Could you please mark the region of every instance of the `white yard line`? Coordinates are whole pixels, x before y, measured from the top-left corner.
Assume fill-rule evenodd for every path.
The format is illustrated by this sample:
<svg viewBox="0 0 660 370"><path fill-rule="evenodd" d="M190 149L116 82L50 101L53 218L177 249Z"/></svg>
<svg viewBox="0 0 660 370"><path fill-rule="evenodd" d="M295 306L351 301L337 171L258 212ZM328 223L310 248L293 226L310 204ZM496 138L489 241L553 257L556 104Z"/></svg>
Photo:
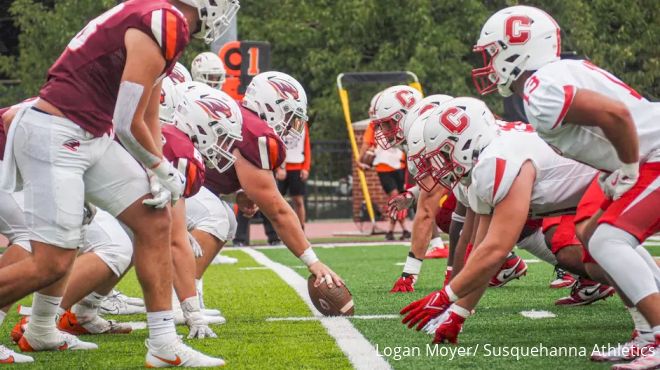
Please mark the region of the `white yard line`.
<svg viewBox="0 0 660 370"><path fill-rule="evenodd" d="M324 319L331 319L323 316L314 316L312 317L276 317L266 318L266 322L287 321L318 321ZM388 314L383 315L357 315L351 316L351 319L370 320L393 319L399 319L400 316L396 315Z"/></svg>
<svg viewBox="0 0 660 370"><path fill-rule="evenodd" d="M355 369L363 370L380 369L391 369L391 367L383 357L379 356L377 351L371 344L351 323L347 318L341 317L323 317L314 306L309 297L307 287L307 281L292 269L286 266L271 260L262 253L252 248L242 248L241 250L250 256L258 263L271 269L290 286L291 286L307 305L311 311L313 316L318 316L321 323L326 329L329 335L333 337L340 348L344 352Z"/></svg>
<svg viewBox="0 0 660 370"><path fill-rule="evenodd" d="M313 248L329 248L352 247L371 247L394 246L404 246L409 247L411 243L407 242L395 242L397 243L388 242L382 241L384 242L354 242L332 243L321 243L313 244ZM284 249L287 247L284 245L277 245L273 246L267 245L261 246L239 247L230 246L224 247L223 250L244 250L248 248L256 249L260 250L279 249Z"/></svg>
<svg viewBox="0 0 660 370"><path fill-rule="evenodd" d="M240 270L249 271L252 270L267 270L268 268L269 267L261 266L258 266L254 267L242 267L237 269Z"/></svg>
<svg viewBox="0 0 660 370"><path fill-rule="evenodd" d="M555 314L549 311L541 310L532 310L528 311L521 311L520 314L526 318L535 319L555 318L556 316Z"/></svg>

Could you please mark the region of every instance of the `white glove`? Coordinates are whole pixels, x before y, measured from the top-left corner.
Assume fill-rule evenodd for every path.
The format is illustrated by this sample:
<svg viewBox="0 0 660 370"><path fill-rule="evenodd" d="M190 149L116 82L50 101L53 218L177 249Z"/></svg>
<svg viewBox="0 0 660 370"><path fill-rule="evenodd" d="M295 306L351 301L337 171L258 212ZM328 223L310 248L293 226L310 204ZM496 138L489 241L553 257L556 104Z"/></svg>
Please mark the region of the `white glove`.
<svg viewBox="0 0 660 370"><path fill-rule="evenodd" d="M181 306L186 324L189 328L189 332L188 339L199 338L197 339L210 338L217 338L217 336L208 325L208 323L202 314L200 308L199 300L197 295L196 295L181 302Z"/></svg>
<svg viewBox="0 0 660 370"><path fill-rule="evenodd" d="M171 199L171 193L161 185L160 181L156 175L150 170L147 170L147 172L150 184L150 193L152 194L152 198L143 200L142 204L152 207L160 209L166 207L170 203Z"/></svg>
<svg viewBox="0 0 660 370"><path fill-rule="evenodd" d="M639 163L631 163L629 164L623 164L620 168L608 175L606 174L601 174L599 178L599 184L607 197L617 201L622 195L633 187L639 178Z"/></svg>
<svg viewBox="0 0 660 370"><path fill-rule="evenodd" d="M152 171L158 178L162 186L171 193L171 198L172 204L173 206L182 195L185 188L185 177L167 160L163 159Z"/></svg>
<svg viewBox="0 0 660 370"><path fill-rule="evenodd" d="M198 258L203 256L203 251L201 246L190 232L188 232L188 238L190 243L195 257Z"/></svg>

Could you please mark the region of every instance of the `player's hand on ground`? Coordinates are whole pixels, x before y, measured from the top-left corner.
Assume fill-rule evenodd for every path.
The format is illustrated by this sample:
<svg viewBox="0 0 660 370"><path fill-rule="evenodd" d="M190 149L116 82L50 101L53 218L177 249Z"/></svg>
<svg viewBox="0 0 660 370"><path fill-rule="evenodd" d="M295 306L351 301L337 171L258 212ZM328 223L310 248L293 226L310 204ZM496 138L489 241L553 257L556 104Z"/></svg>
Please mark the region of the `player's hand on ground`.
<svg viewBox="0 0 660 370"><path fill-rule="evenodd" d="M401 293L410 292L415 292L414 285L417 279L417 275L413 274L404 274L407 276L400 276L394 284L393 288L390 291L390 293L396 293L403 292Z"/></svg>
<svg viewBox="0 0 660 370"><path fill-rule="evenodd" d="M255 202L250 199L245 192L241 191L236 194L236 203L240 212L247 218L251 218L257 213L259 209Z"/></svg>
<svg viewBox="0 0 660 370"><path fill-rule="evenodd" d="M204 317L200 314L198 319L194 320L190 318L186 320L186 324L188 325L189 329L188 339L196 339L213 338L217 338L217 336L214 332L208 325L207 321L203 318Z"/></svg>
<svg viewBox="0 0 660 370"><path fill-rule="evenodd" d="M171 194L168 190L163 187L158 178L151 170L147 170L150 186L150 191L152 198L147 199L143 200L143 204L148 206L160 209L165 208L171 201Z"/></svg>
<svg viewBox="0 0 660 370"><path fill-rule="evenodd" d="M608 175L609 174L602 173L599 178L599 183L603 191L607 197L614 200L618 200L622 195L633 187L639 178L639 165L636 163L632 164L625 164L620 168Z"/></svg>
<svg viewBox="0 0 660 370"><path fill-rule="evenodd" d="M440 290L431 293L422 299L415 301L403 308L400 312L401 315L406 315L402 321L403 324L407 324L408 328L411 328L417 324L416 330L420 330L432 319L438 316L448 309L452 304L444 290Z"/></svg>
<svg viewBox="0 0 660 370"><path fill-rule="evenodd" d="M304 183L309 177L309 173L308 171L303 169L303 170L300 171L300 178Z"/></svg>
<svg viewBox="0 0 660 370"><path fill-rule="evenodd" d="M437 328L435 332L433 343L436 344L441 343L445 343L458 344L458 336L462 330L462 326L466 319L453 312L450 312L448 316Z"/></svg>
<svg viewBox="0 0 660 370"><path fill-rule="evenodd" d="M344 286L344 281L337 274L324 264L320 261L318 261L309 266L309 271L317 278L313 286L317 287L324 281L326 282L329 288L333 288L335 285L340 286Z"/></svg>
<svg viewBox="0 0 660 370"><path fill-rule="evenodd" d="M185 178L168 160L162 160L157 166L152 169L152 171L157 177L163 188L170 192L172 205L174 205L183 194L185 187Z"/></svg>
<svg viewBox="0 0 660 370"><path fill-rule="evenodd" d="M388 210L388 214L391 219L397 221L403 220L408 214L408 210L414 201L414 197L412 193L408 191L393 196L389 199L387 204Z"/></svg>

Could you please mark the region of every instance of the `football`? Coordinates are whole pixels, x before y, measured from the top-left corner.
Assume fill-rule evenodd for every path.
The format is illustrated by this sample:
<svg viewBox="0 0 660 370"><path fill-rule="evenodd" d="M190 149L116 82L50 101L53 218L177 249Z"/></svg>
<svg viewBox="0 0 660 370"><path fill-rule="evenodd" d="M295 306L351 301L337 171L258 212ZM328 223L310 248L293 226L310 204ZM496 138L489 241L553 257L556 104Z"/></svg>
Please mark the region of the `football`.
<svg viewBox="0 0 660 370"><path fill-rule="evenodd" d="M325 316L352 316L354 313L354 305L352 295L346 286L344 285L340 287L336 286L330 289L325 281L317 287L314 287L314 283L316 279L314 275L310 275L308 279L308 290L311 300L316 308Z"/></svg>

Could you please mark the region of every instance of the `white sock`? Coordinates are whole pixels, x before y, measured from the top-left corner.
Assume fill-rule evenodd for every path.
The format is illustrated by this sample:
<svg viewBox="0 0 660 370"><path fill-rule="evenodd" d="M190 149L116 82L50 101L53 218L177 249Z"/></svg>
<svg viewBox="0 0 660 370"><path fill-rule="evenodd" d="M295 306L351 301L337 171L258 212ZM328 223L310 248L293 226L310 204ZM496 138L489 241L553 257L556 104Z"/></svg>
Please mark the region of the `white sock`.
<svg viewBox="0 0 660 370"><path fill-rule="evenodd" d="M62 298L45 295L35 292L33 296L32 314L27 329L30 333L30 334L37 335L51 334L57 332L55 320Z"/></svg>
<svg viewBox="0 0 660 370"><path fill-rule="evenodd" d="M72 307L71 311L76 315L79 320L85 321L93 318L98 315L98 309L102 301L106 297L102 295L95 292L92 292Z"/></svg>
<svg viewBox="0 0 660 370"><path fill-rule="evenodd" d="M155 347L160 347L169 343L176 342L177 338L174 322L174 316L172 310L167 311L151 312L147 312L147 325L149 332L149 344Z"/></svg>
<svg viewBox="0 0 660 370"><path fill-rule="evenodd" d="M428 247L430 248L439 247L444 247L444 245L445 245L443 240L441 237L438 237L431 239Z"/></svg>
<svg viewBox="0 0 660 370"><path fill-rule="evenodd" d="M653 335L652 330L648 322L638 310L634 307L626 307L633 321L636 330L641 337L650 341L653 340Z"/></svg>
<svg viewBox="0 0 660 370"><path fill-rule="evenodd" d="M5 316L6 318L7 313L3 311L0 311L0 325L4 322Z"/></svg>
<svg viewBox="0 0 660 370"><path fill-rule="evenodd" d="M517 244L519 248L526 250L538 258L550 264L554 265L558 264L555 256L550 249L546 246L544 235L540 228L533 234L525 238L518 243Z"/></svg>
<svg viewBox="0 0 660 370"><path fill-rule="evenodd" d="M197 295L199 299L200 308L205 308L204 302L203 289L203 279L195 279L195 283L197 294Z"/></svg>
<svg viewBox="0 0 660 370"><path fill-rule="evenodd" d="M635 305L645 297L658 292L654 274L645 261L635 250L638 245L637 239L625 231L608 224L600 224L595 231L589 242L589 252L598 263L612 278L629 299Z"/></svg>

